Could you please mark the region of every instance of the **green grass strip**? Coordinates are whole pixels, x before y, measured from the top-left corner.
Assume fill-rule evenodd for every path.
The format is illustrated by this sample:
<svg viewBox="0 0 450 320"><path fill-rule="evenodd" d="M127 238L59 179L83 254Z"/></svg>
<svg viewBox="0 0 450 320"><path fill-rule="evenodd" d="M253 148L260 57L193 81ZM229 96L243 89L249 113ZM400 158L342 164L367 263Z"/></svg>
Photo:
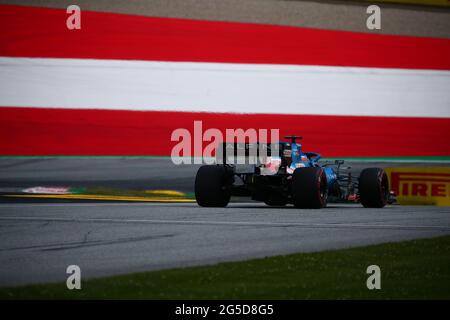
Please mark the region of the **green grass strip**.
<svg viewBox="0 0 450 320"><path fill-rule="evenodd" d="M416 156L409 157L347 157L327 158L323 158L323 160L339 160L352 161L356 161L365 162L363 161L372 162L450 162L450 156L422 156L424 157Z"/></svg>
<svg viewBox="0 0 450 320"><path fill-rule="evenodd" d="M194 199L194 193L183 193L179 195L167 195L163 193L161 194L158 193L154 194L147 192L150 190L140 190L122 189L107 187L88 187L79 189L83 191L81 193L92 195L119 196L130 196L150 198L167 198L174 199L178 198L183 199Z"/></svg>
<svg viewBox="0 0 450 320"><path fill-rule="evenodd" d="M0 288L0 299L185 299L450 299L450 236L436 238L383 244L365 247L313 253L305 253L205 266L140 273L82 281L82 289L69 291L64 283L59 283L11 288ZM367 277L366 268L374 263L381 268L381 290L368 290L366 286Z"/></svg>

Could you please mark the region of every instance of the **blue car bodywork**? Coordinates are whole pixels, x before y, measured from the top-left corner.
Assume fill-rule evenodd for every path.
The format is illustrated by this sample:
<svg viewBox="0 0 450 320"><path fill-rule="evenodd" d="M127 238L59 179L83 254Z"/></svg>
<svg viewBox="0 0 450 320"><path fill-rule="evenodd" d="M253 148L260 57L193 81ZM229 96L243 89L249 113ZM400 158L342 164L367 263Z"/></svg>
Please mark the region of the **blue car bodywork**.
<svg viewBox="0 0 450 320"><path fill-rule="evenodd" d="M294 170L302 165L302 167L322 167L326 175L328 188L332 188L337 182L337 173L335 169L329 166L322 166L318 163L322 156L318 153L312 152L302 152L301 148L302 145L295 142L291 144L292 160L290 167ZM282 142L280 143L286 145L286 142ZM307 159L306 161L301 159Z"/></svg>
<svg viewBox="0 0 450 320"><path fill-rule="evenodd" d="M216 156L217 164L200 167L197 173L195 185L195 193L197 202L200 206L209 207L222 207L227 205L231 196L245 196L257 201L262 201L271 206L283 206L287 204L292 204L298 208L324 208L327 202L361 202L365 207L382 208L389 200L389 188L387 175L382 168L367 168L362 170L358 179L354 179L348 167L341 167L343 160L337 160L333 163L319 162L321 155L314 152L303 152L301 144L296 142L297 136L286 136L291 142L263 143L223 143L217 150ZM244 158L252 159L250 168L239 170L239 160L244 154ZM234 162L229 161L229 155Z"/></svg>

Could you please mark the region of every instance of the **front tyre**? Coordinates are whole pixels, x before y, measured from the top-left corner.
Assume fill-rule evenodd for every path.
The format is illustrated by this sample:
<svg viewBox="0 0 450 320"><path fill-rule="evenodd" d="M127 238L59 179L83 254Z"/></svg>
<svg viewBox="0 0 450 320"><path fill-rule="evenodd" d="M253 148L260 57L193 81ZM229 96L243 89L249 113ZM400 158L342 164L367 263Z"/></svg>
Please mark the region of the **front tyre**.
<svg viewBox="0 0 450 320"><path fill-rule="evenodd" d="M229 203L231 195L229 185L229 179L230 177L223 166L211 165L206 165L201 167L200 167L197 173L195 181L195 196L198 204L203 207L225 207Z"/></svg>
<svg viewBox="0 0 450 320"><path fill-rule="evenodd" d="M379 168L367 168L362 171L359 178L359 191L360 201L363 206L367 208L382 208L387 204L389 196L389 188L388 179L387 175L383 169Z"/></svg>
<svg viewBox="0 0 450 320"><path fill-rule="evenodd" d="M292 197L293 203L296 208L301 208L316 209L325 207L326 205L328 190L326 175L322 168L316 167L310 167L308 168L298 168L294 171L292 179Z"/></svg>

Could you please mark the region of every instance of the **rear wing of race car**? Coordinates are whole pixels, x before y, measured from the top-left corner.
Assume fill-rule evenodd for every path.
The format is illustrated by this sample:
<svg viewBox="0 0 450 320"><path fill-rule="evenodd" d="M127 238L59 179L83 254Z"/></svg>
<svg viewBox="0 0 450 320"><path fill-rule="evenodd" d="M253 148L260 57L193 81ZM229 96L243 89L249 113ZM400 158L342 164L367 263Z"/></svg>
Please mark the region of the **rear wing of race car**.
<svg viewBox="0 0 450 320"><path fill-rule="evenodd" d="M246 143L228 142L224 142L219 144L216 150L216 164L237 164L256 165L262 162L264 162L267 157L281 157L282 151L284 145L280 143Z"/></svg>

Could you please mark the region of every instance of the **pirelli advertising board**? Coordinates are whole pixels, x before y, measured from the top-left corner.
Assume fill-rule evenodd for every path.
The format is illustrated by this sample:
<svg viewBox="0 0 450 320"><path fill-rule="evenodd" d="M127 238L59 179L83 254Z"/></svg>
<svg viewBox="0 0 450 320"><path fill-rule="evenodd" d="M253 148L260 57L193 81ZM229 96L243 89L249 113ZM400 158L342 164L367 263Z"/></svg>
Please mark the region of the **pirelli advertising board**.
<svg viewBox="0 0 450 320"><path fill-rule="evenodd" d="M396 193L399 204L408 205L427 205L450 206L450 167L393 167L385 169L389 178L391 190Z"/></svg>

